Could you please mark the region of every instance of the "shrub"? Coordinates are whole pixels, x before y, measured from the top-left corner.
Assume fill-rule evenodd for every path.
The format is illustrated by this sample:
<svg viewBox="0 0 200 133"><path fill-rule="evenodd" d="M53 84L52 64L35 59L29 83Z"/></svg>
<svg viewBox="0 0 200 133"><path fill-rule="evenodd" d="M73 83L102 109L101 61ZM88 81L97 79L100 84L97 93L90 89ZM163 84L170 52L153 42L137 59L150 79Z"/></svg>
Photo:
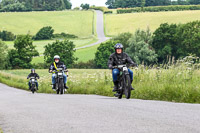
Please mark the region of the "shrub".
<svg viewBox="0 0 200 133"><path fill-rule="evenodd" d="M7 61L7 53L8 47L4 42L0 40L0 63L1 61L0 69L5 69L5 67L7 63L8 59Z"/></svg>
<svg viewBox="0 0 200 133"><path fill-rule="evenodd" d="M74 64L72 67L72 68L83 69L93 69L97 68L94 60L90 60L86 62L82 62L82 61Z"/></svg>
<svg viewBox="0 0 200 133"><path fill-rule="evenodd" d="M95 7L97 6L91 6L90 9L99 10L101 10L103 12L107 11L109 9L106 7L101 6Z"/></svg>
<svg viewBox="0 0 200 133"><path fill-rule="evenodd" d="M38 40L42 40L51 39L53 36L54 28L53 30L51 26L46 26L48 27L44 27L39 30L33 39Z"/></svg>
<svg viewBox="0 0 200 133"><path fill-rule="evenodd" d="M97 52L95 54L95 58L94 60L97 67L98 68L104 68L104 69L108 67L107 63L110 55L115 52L114 47L117 42L117 41L110 40L110 41L103 43L102 42L98 48L97 47Z"/></svg>
<svg viewBox="0 0 200 133"><path fill-rule="evenodd" d="M145 7L141 8L141 7L132 8L124 9L118 9L117 12L118 14L127 13L142 12L152 12L167 11L175 11L190 10L200 10L200 5L173 5L169 6L159 6Z"/></svg>
<svg viewBox="0 0 200 133"><path fill-rule="evenodd" d="M54 34L53 33L53 38L59 38L60 40L60 38L64 39L71 38L78 38L78 36L71 34L67 34L63 32L62 33L58 34L60 33Z"/></svg>
<svg viewBox="0 0 200 133"><path fill-rule="evenodd" d="M112 14L114 12L112 11L105 11L104 14Z"/></svg>
<svg viewBox="0 0 200 133"><path fill-rule="evenodd" d="M4 41L12 41L17 37L11 32L6 31L2 30L4 31L0 32L0 39L2 39Z"/></svg>
<svg viewBox="0 0 200 133"><path fill-rule="evenodd" d="M33 46L33 42L30 36L28 35L18 35L14 43L14 47L15 49L10 50L8 53L8 57L9 63L11 66L11 68L17 69L21 68L22 69L31 68L31 63L33 56L38 56L39 54L37 50L35 50L35 46Z"/></svg>

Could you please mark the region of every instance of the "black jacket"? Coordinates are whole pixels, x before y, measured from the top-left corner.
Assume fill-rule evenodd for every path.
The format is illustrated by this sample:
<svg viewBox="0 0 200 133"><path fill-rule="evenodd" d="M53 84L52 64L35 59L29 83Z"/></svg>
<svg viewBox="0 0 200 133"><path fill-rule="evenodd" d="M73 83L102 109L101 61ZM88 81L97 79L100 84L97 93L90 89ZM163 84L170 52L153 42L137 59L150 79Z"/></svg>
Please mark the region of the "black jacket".
<svg viewBox="0 0 200 133"><path fill-rule="evenodd" d="M27 78L28 79L31 77L36 77L34 78L38 77L38 80L40 78L38 74L36 73L30 73Z"/></svg>
<svg viewBox="0 0 200 133"><path fill-rule="evenodd" d="M124 53L120 54L114 53L110 55L108 62L108 66L111 70L112 68L112 66L121 65L127 64L132 65L136 64L132 61L132 59L127 55L129 54Z"/></svg>
<svg viewBox="0 0 200 133"><path fill-rule="evenodd" d="M59 68L63 68L65 71L67 68L64 64L63 62L58 62L57 64L56 62L56 67ZM54 67L54 63L53 62L49 68L49 70L56 70L55 65Z"/></svg>

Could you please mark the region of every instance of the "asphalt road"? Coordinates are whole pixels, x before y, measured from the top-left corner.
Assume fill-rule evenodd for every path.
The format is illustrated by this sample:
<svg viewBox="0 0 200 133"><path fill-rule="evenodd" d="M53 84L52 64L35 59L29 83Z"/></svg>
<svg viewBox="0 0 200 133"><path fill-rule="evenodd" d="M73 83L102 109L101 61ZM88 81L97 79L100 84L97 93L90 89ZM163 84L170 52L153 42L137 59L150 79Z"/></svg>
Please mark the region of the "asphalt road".
<svg viewBox="0 0 200 133"><path fill-rule="evenodd" d="M76 48L76 49L80 49L90 47L101 43L104 42L110 38L106 37L105 38L104 29L104 23L103 12L98 10L96 10L97 18L96 23L97 21L96 25L96 29L98 40L97 42L91 44L81 47Z"/></svg>
<svg viewBox="0 0 200 133"><path fill-rule="evenodd" d="M193 104L175 103L143 100L129 99L131 100L123 99L120 100L116 98L92 95L71 95L67 94L63 95L49 94L31 94L31 92L20 90L0 84L0 125L3 129L4 133L100 133L104 132L105 133L200 133L200 104Z"/></svg>

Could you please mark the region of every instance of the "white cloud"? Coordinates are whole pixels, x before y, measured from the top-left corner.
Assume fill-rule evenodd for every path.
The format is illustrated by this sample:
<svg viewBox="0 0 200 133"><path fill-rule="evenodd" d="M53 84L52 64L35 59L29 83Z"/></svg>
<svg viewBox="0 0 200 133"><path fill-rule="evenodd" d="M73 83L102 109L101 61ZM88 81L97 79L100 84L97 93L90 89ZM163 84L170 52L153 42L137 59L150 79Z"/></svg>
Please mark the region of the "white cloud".
<svg viewBox="0 0 200 133"><path fill-rule="evenodd" d="M107 0L70 0L72 4L72 8L76 7L80 7L80 6L83 2L84 4L87 3L91 5L100 6L107 6L105 4Z"/></svg>

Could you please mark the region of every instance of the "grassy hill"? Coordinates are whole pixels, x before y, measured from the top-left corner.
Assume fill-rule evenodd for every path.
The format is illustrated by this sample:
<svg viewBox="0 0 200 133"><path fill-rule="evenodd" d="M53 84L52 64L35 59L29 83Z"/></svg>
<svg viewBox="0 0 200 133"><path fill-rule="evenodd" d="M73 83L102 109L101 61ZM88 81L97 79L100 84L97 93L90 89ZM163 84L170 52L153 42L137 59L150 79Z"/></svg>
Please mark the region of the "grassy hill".
<svg viewBox="0 0 200 133"><path fill-rule="evenodd" d="M149 26L151 30L152 31L153 31L157 28L158 28L161 23L167 23L165 22L172 23L185 23L190 21L199 20L200 20L200 12L199 10L197 11L179 11L159 12L151 12L139 13L119 14L109 14L105 15L105 26L106 35L111 36L117 35L117 34L125 32L129 32L133 33L137 28L145 29Z"/></svg>
<svg viewBox="0 0 200 133"><path fill-rule="evenodd" d="M13 12L0 13L0 30L5 30L10 31L16 34L25 34L29 33L33 35L41 28L45 26L52 26L55 31L55 33L58 33L63 32L76 35L80 37L88 37L92 36L93 32L93 11L51 11L49 12L17 12L13 13Z"/></svg>

